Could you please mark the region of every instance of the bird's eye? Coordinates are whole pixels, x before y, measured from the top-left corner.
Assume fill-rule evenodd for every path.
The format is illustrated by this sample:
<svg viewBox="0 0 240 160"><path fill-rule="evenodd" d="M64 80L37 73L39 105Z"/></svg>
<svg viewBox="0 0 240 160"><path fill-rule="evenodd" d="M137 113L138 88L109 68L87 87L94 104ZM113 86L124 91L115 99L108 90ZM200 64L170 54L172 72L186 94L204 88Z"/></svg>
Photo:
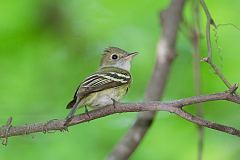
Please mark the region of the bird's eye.
<svg viewBox="0 0 240 160"><path fill-rule="evenodd" d="M110 57L114 60L118 59L118 55L114 54Z"/></svg>

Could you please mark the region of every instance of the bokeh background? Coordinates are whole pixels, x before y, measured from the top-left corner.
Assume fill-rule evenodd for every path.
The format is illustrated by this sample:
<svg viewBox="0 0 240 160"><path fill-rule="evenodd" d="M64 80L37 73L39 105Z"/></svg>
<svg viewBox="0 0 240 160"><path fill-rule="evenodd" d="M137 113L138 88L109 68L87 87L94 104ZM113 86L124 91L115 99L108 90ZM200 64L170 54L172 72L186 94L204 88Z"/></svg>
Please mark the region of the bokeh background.
<svg viewBox="0 0 240 160"><path fill-rule="evenodd" d="M5 124L8 117L13 116L13 125L19 125L28 123L41 122L56 118L64 118L68 112L65 107L80 82L88 75L97 69L103 48L110 46L117 46L130 51L137 51L141 53L134 61L132 71L134 80L131 89L123 101L128 102L143 102L144 93L154 65L156 45L162 31L159 22L159 12L169 4L169 0L148 0L142 1L134 0L130 1L124 0L120 1L104 0L13 0L6 1L0 0L0 103L1 107L0 114L0 121L1 125ZM46 135L39 133L27 136L11 137L7 147L0 146L0 160L22 159L27 160L33 159L37 160L92 159L104 159L114 146L133 123L136 117L136 113L126 113L106 117L69 128L69 132L58 132ZM184 120L170 113L160 112L151 129L131 159L136 160L144 159L155 160L159 159L170 160L191 160L197 158L197 127L191 123ZM188 31L183 24L178 38L177 49L178 56L173 64L172 69L167 85L163 100L171 100L195 95L194 94L193 71L192 66L193 49L186 35ZM240 57L239 51L240 31L231 26L219 27L217 32L212 32L214 59L228 79L233 83L240 81L239 67ZM203 160L221 159L226 160L237 160L240 156L240 139L214 130L206 129ZM210 120L240 128L239 105L221 101L221 102L204 103L205 118ZM240 1L236 0L222 0L217 3L213 1L206 1L214 19L218 23L232 23L240 27L239 11ZM226 88L213 72L207 64L201 63L202 93L211 93L224 91ZM191 6L187 3L184 13L184 17L191 22ZM204 36L201 41L201 51L202 57L207 55ZM195 113L195 106L186 107L190 112ZM202 15L201 28L205 29L205 19ZM79 109L79 113L84 111Z"/></svg>

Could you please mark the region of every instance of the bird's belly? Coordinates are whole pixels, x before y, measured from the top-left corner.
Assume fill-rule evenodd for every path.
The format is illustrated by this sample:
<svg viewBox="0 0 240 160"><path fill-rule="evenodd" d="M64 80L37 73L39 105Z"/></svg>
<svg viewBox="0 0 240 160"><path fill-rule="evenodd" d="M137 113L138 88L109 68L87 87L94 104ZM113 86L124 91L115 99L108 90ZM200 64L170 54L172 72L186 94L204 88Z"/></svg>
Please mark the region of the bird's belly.
<svg viewBox="0 0 240 160"><path fill-rule="evenodd" d="M85 105L88 105L95 108L99 108L104 106L113 104L113 99L117 101L121 99L126 93L127 89L128 86L121 86L121 88L117 87L116 88L112 88L98 92L93 93L89 95L89 96L85 98Z"/></svg>

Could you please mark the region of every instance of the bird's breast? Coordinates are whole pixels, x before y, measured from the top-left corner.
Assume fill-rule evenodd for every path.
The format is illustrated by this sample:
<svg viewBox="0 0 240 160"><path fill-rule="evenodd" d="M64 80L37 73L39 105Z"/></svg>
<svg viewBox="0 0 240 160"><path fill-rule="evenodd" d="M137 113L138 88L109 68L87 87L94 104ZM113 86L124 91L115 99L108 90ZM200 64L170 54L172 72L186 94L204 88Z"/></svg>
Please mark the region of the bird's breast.
<svg viewBox="0 0 240 160"><path fill-rule="evenodd" d="M126 94L128 87L128 85L124 85L122 86L121 86L104 90L102 91L92 93L88 96L83 99L82 101L82 105L86 105L90 106L94 108L99 108L104 106L113 104L113 99L117 101L118 101Z"/></svg>

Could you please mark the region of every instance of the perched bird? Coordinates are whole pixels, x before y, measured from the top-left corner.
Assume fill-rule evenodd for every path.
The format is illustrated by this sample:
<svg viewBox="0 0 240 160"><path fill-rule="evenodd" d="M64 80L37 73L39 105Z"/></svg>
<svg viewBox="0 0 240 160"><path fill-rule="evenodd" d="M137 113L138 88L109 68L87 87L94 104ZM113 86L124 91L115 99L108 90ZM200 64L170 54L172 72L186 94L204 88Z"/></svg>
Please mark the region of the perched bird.
<svg viewBox="0 0 240 160"><path fill-rule="evenodd" d="M116 47L110 47L105 49L102 57L99 70L93 74L89 76L81 83L76 91L72 101L67 105L66 109L71 109L70 113L66 116L66 121L69 121L73 116L77 109L81 106L85 106L85 112L89 112L88 111L86 106L90 106L94 108L97 108L112 104L114 104L114 101L118 101L120 98L126 94L131 83L132 78L131 77L130 70L131 66L131 62L134 56L138 54L137 52L132 53L128 53L128 52Z"/></svg>

